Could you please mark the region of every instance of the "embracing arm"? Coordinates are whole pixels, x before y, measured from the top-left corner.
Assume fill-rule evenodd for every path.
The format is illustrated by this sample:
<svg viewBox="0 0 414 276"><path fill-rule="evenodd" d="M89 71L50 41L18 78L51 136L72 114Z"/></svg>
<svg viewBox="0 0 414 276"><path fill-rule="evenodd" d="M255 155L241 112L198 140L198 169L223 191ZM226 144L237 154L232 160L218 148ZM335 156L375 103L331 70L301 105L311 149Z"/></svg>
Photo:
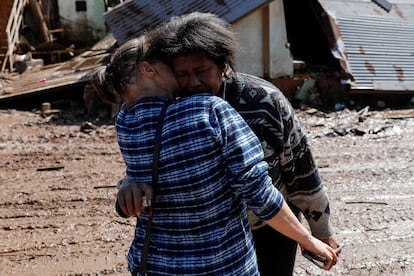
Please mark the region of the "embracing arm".
<svg viewBox="0 0 414 276"><path fill-rule="evenodd" d="M278 213L272 218L265 222L279 232L288 237L298 242L302 248L306 249L317 255L321 256L325 259L323 269L328 270L337 263L338 259L337 255L334 249L321 241L312 236L310 232L303 226L295 216L286 203L284 202L282 207Z"/></svg>
<svg viewBox="0 0 414 276"><path fill-rule="evenodd" d="M227 168L229 173L235 177L232 186L236 194L246 201L249 208L266 221L271 227L290 238L297 241L302 247L324 258L324 269L328 270L339 260L333 248L312 236L310 232L302 225L287 205L279 191L272 185L272 181L267 172L267 163L263 162L263 151L260 142L253 134L241 118L236 114L231 114L230 109L226 108L227 114L218 122L225 122L220 133L224 133L223 137L231 137L232 139L223 138L224 144L224 153L227 157Z"/></svg>

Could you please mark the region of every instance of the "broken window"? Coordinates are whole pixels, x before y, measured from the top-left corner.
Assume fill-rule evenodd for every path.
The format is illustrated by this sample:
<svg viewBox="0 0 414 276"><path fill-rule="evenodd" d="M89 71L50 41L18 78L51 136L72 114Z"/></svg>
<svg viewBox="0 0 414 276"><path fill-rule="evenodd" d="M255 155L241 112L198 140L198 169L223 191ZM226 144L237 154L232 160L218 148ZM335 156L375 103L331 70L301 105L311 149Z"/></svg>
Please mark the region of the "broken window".
<svg viewBox="0 0 414 276"><path fill-rule="evenodd" d="M87 11L87 5L86 1L75 1L76 12L83 11Z"/></svg>

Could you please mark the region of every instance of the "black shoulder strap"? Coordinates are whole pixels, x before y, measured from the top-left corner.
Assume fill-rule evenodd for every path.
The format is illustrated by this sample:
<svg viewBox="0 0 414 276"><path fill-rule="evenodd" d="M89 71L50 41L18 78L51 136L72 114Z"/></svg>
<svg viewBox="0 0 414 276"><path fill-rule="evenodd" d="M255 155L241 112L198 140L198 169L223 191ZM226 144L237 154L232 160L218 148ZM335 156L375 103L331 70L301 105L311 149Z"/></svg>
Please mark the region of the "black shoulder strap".
<svg viewBox="0 0 414 276"><path fill-rule="evenodd" d="M157 186L158 176L158 172L159 156L161 147L162 133L162 129L163 127L165 114L170 102L167 102L161 110L155 134L154 147L153 156L152 177L152 181L153 195L155 195ZM139 275L147 275L146 271L147 267L148 256L152 224L152 216L154 200L152 203L148 208L148 221L146 227L146 233L142 251L141 260L139 270Z"/></svg>

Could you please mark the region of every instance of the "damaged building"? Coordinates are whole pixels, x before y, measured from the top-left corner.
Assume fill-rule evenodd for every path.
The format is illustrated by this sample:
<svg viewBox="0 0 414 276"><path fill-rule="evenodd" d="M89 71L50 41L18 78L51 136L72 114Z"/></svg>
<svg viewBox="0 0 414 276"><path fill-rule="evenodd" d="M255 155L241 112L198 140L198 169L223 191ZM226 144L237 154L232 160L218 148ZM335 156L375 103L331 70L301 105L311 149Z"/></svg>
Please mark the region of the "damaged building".
<svg viewBox="0 0 414 276"><path fill-rule="evenodd" d="M68 97L73 97L82 100L84 87L88 80L88 75L98 66L107 60L116 41L110 36L102 14L109 8L109 4L116 5L123 1L104 1L84 0L74 1L52 0L3 0L2 5L0 23L0 64L1 68L0 81L0 102L4 108L11 102L18 102L24 99L37 103L42 100L53 100Z"/></svg>
<svg viewBox="0 0 414 276"><path fill-rule="evenodd" d="M298 94L298 87L310 80L308 87L319 93L319 98L336 101L347 93L414 93L414 64L414 16L414 3L407 0L382 1L372 0L311 0L307 1L295 0L284 0L268 1L258 0L244 1L240 0L216 1L168 1L132 0L116 7L104 15L105 19L118 42L123 42L135 35L139 35L146 29L173 16L194 10L215 13L232 24L239 37L241 47L237 62L238 70L269 79L278 86L290 97L308 97Z"/></svg>
<svg viewBox="0 0 414 276"><path fill-rule="evenodd" d="M237 70L268 79L279 87L289 98L304 101L322 101L331 104L350 94L414 94L414 10L414 3L410 0L275 0L271 1L259 0L186 1L148 0L130 0L117 4L108 10L108 5L96 6L98 1L76 1L75 9L79 9L85 18L95 18L93 22L104 22L106 30L118 45L173 16L195 11L215 13L232 24L239 37L241 47L237 61ZM100 29L93 30L95 37L103 35ZM60 25L64 33L72 27ZM4 60L1 68L6 68L11 64ZM98 66L103 59L89 66ZM86 15L91 9L95 12ZM80 57L76 55L71 60Z"/></svg>

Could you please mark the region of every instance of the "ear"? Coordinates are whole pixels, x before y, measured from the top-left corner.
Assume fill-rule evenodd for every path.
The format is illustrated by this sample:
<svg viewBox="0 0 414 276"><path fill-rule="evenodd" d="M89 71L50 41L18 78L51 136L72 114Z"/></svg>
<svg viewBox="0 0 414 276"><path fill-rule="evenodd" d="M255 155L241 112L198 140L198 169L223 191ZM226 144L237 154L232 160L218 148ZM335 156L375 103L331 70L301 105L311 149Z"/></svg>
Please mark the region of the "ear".
<svg viewBox="0 0 414 276"><path fill-rule="evenodd" d="M154 69L151 65L151 64L146 61L144 61L138 64L138 69L141 75L147 78L153 78L155 74L155 70Z"/></svg>

